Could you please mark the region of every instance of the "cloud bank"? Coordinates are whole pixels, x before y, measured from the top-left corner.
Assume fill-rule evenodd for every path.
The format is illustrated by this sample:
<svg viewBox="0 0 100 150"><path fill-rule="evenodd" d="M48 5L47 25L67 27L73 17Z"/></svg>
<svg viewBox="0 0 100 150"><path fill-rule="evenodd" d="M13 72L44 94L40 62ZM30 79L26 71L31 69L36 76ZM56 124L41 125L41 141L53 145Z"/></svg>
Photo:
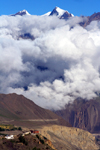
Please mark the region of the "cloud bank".
<svg viewBox="0 0 100 150"><path fill-rule="evenodd" d="M45 108L54 109L60 109L65 106L68 102L71 102L75 99L79 97L86 99L90 99L96 97L96 93L100 92L100 41L99 43L100 35L100 23L95 21L93 22L85 28L79 26L78 22L83 22L86 20L81 17L73 17L66 21L58 19L56 16L47 17L49 16L15 16L0 16L0 93L15 93L22 94L28 98L32 100L37 104ZM34 37L34 40L26 38L22 38L26 33Z"/></svg>

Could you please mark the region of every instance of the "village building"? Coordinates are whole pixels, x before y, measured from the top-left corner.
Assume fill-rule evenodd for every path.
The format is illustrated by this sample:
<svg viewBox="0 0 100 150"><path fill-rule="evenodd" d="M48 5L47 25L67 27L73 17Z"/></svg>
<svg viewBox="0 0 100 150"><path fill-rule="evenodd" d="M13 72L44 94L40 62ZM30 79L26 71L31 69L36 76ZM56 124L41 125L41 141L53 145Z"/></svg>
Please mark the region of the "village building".
<svg viewBox="0 0 100 150"><path fill-rule="evenodd" d="M35 134L33 135L38 134L39 134L39 131L37 130L30 130L31 134Z"/></svg>
<svg viewBox="0 0 100 150"><path fill-rule="evenodd" d="M32 132L28 131L22 134L22 136L23 136L27 135L31 133Z"/></svg>
<svg viewBox="0 0 100 150"><path fill-rule="evenodd" d="M4 137L7 139L14 139L14 135L8 135Z"/></svg>

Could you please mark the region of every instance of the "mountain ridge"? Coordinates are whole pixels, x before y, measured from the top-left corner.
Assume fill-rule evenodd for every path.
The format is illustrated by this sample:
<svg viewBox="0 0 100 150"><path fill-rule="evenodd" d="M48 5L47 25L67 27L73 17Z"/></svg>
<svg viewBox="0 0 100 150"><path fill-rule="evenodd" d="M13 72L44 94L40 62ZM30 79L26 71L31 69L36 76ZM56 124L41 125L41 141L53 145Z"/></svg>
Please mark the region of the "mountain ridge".
<svg viewBox="0 0 100 150"><path fill-rule="evenodd" d="M67 10L61 9L61 8L56 6L53 10L46 13L42 15L39 16L49 16L47 17L51 16L55 16L59 18L60 19L65 19L66 20L70 18L70 17L74 17L74 15L73 14L68 12ZM83 16L81 17L86 18L88 19L83 22L80 22L79 25L83 26L81 27L86 27L88 25L93 21L100 21L100 12L97 12L96 14L96 12L90 16ZM29 14L27 10L24 10L20 11L16 13L11 15L12 16L16 16L20 15L21 16L25 16L25 15L29 16L32 14Z"/></svg>
<svg viewBox="0 0 100 150"><path fill-rule="evenodd" d="M22 95L18 95L14 93L12 94L0 94L0 121L1 123L3 119L4 122L9 121L7 122L12 121L12 122L21 121L23 123L27 121L29 122L33 122L33 125L35 121L36 122L40 124L53 124L53 123L65 125L66 127L66 125L71 126L70 124L65 121L60 117L55 114L51 111L40 107L37 105L32 101L26 98Z"/></svg>
<svg viewBox="0 0 100 150"><path fill-rule="evenodd" d="M53 10L46 13L41 16L56 16L61 19L68 19L68 17L73 17L74 15L70 13L66 10L64 10L56 6ZM21 11L20 11L16 13L11 15L12 16L14 16L21 15L19 16L30 15L32 14L29 14L27 10L23 10Z"/></svg>

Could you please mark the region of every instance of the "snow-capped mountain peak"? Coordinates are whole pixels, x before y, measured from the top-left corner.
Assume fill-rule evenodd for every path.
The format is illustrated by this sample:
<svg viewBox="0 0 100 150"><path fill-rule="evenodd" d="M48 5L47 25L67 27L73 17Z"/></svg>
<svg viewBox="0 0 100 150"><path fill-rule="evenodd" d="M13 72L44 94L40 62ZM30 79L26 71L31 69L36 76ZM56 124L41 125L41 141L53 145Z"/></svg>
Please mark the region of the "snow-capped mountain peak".
<svg viewBox="0 0 100 150"><path fill-rule="evenodd" d="M49 16L51 13L51 11L48 12L41 16Z"/></svg>
<svg viewBox="0 0 100 150"><path fill-rule="evenodd" d="M21 16L26 15L31 15L27 12L29 11L23 10L21 11L20 11L13 15L10 16L14 16L19 15Z"/></svg>
<svg viewBox="0 0 100 150"><path fill-rule="evenodd" d="M23 10L19 12L22 13L23 13L27 15L31 15L27 12L29 11Z"/></svg>
<svg viewBox="0 0 100 150"><path fill-rule="evenodd" d="M58 7L55 7L55 9L58 13L58 16L62 16L66 11Z"/></svg>
<svg viewBox="0 0 100 150"><path fill-rule="evenodd" d="M54 15L62 19L68 19L69 17L73 17L74 15L65 10L62 9L58 7L55 7L51 13L50 12L50 16L53 16Z"/></svg>

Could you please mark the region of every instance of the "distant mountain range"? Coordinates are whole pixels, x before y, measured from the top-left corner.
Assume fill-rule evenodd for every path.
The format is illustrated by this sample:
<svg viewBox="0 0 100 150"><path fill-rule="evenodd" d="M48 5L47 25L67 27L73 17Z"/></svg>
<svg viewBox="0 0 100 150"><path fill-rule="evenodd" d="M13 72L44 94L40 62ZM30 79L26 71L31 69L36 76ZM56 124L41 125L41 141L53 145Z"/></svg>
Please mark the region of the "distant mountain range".
<svg viewBox="0 0 100 150"><path fill-rule="evenodd" d="M47 12L47 13L42 15L42 16L46 16L50 17L51 16L55 16L59 18L60 19L68 20L70 18L75 16L71 13L70 13L66 10L64 10L58 7L56 7L51 11ZM79 23L80 26L84 27L84 28L88 25L93 21L100 21L100 12L96 13L95 13L90 16L82 16L80 17L85 18L84 21ZM29 14L27 10L23 10L21 11L20 11L16 13L11 15L12 16L17 16L18 15L23 16L28 15L29 16L32 14ZM19 35L21 36L17 39L21 38L24 39L29 39L34 40L35 39L34 36L33 36L29 33L25 33L24 35Z"/></svg>
<svg viewBox="0 0 100 150"><path fill-rule="evenodd" d="M56 16L61 19L68 19L69 17L73 17L74 15L69 13L69 12L58 7L55 7L52 11L45 13L47 14L41 15L44 16ZM31 15L26 11L28 10L23 10L16 13L17 14L13 14L10 16L15 16L19 15L22 16L27 15Z"/></svg>
<svg viewBox="0 0 100 150"><path fill-rule="evenodd" d="M56 16L60 19L67 19L71 17L75 17L74 16L71 12L70 14L67 10L64 10L58 7L55 7L52 11L46 12L48 13L41 15L44 16ZM86 21L82 23L80 21L80 25L84 27L85 27L91 23L93 21L95 21L100 20L100 12L96 13L96 12L90 16L81 16L83 17L87 17L87 20ZM16 13L11 15L12 16L14 16L21 15L19 16L30 15L32 14L29 14L27 10L23 10L21 11L20 11Z"/></svg>

